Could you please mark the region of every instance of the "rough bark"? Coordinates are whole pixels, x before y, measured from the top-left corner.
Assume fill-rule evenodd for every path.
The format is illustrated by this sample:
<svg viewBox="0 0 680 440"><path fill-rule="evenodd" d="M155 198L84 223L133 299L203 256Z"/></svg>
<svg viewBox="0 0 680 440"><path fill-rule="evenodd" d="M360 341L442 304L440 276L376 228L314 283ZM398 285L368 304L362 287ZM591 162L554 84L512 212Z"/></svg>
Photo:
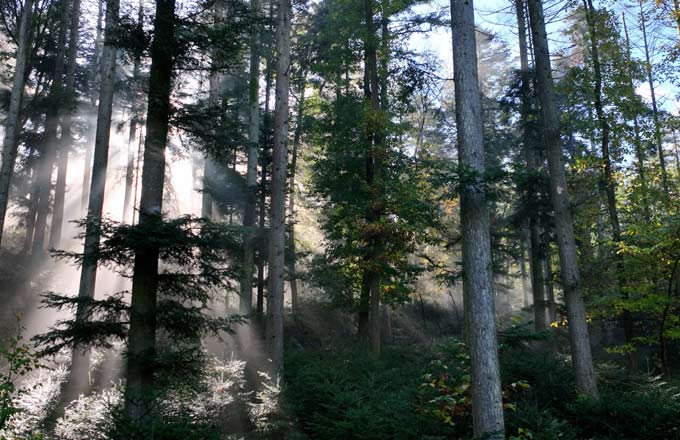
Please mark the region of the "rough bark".
<svg viewBox="0 0 680 440"><path fill-rule="evenodd" d="M11 92L8 112L5 124L5 136L3 140L2 163L0 170L0 243L1 243L8 204L11 184L18 148L18 141L22 123L21 110L28 67L28 60L30 48L30 32L32 24L33 0L25 0L18 31L17 46L14 76Z"/></svg>
<svg viewBox="0 0 680 440"><path fill-rule="evenodd" d="M251 33L250 49L249 96L249 123L246 180L247 187L246 204L244 211L243 224L245 230L244 241L244 252L240 288L239 312L249 316L252 312L253 271L254 265L254 249L256 234L257 174L257 169L259 152L260 110L259 98L260 64L260 28L259 26ZM259 0L251 0L251 13L259 18L261 6Z"/></svg>
<svg viewBox="0 0 680 440"><path fill-rule="evenodd" d="M485 172L482 115L478 78L473 4L471 0L451 0L451 7L457 139L459 163L463 174L460 187L463 266L463 285L467 307L469 331L467 335L471 366L472 408L474 436L480 438L505 439L496 331L489 214L487 198L482 180Z"/></svg>
<svg viewBox="0 0 680 440"><path fill-rule="evenodd" d="M91 186L89 193L88 211L78 297L83 299L94 298L98 260L99 243L101 234L101 223L104 201L114 92L117 49L115 39L119 17L120 0L106 0L106 29L100 71L101 78L94 150L94 157ZM82 348L74 348L71 370L64 394L69 401L77 397L78 393L86 391L89 384L89 350ZM88 320L88 309L80 304L76 313L76 323Z"/></svg>
<svg viewBox="0 0 680 440"><path fill-rule="evenodd" d="M157 0L154 24L154 37L151 50L151 64L148 97L146 136L144 147L144 159L141 190L139 227L143 228L158 221L162 212L165 163L165 152L167 141L172 79L174 42L175 38L175 0ZM127 384L125 394L125 414L134 422L146 422L151 415L150 399L152 394L154 374L154 360L156 348L156 302L158 283L158 263L159 251L157 246L147 243L136 248L132 284L132 291L127 363Z"/></svg>
<svg viewBox="0 0 680 440"><path fill-rule="evenodd" d="M290 0L279 0L278 7L276 50L277 54L272 166L271 181L271 198L269 244L268 298L266 334L267 348L275 370L280 371L283 367L283 333L285 252L285 195L287 155L287 143L289 120L289 84L290 64L291 4Z"/></svg>
<svg viewBox="0 0 680 440"><path fill-rule="evenodd" d="M559 117L557 110L543 7L541 0L529 0L529 8L536 67L537 93L541 111L541 121L550 174L550 186L561 271L561 277L568 317L572 360L576 378L577 391L594 398L599 397L593 363L587 325L585 307L580 291L580 274L577 264L576 249L566 175L563 163L562 141L560 136Z"/></svg>

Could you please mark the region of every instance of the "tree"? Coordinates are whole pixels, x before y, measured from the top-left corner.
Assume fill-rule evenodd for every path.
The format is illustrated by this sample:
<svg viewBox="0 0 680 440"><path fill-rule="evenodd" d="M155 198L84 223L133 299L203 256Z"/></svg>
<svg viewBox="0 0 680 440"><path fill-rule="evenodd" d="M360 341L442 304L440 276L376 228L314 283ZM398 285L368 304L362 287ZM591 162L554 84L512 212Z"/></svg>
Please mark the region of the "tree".
<svg viewBox="0 0 680 440"><path fill-rule="evenodd" d="M556 104L548 43L542 4L542 0L529 0L529 12L532 32L536 67L537 96L540 105L542 129L549 166L551 198L553 207L562 282L568 318L572 359L578 391L595 399L599 396L593 364L586 318L585 306L580 291L580 275L576 257L576 249L566 176L562 158L562 142L560 136L559 117Z"/></svg>
<svg viewBox="0 0 680 440"><path fill-rule="evenodd" d="M98 263L99 248L108 163L110 134L115 80L118 26L120 0L106 0L106 22L104 42L100 66L100 88L92 174L89 195L88 211L86 222L85 237L78 296L82 301L78 305L76 313L76 324L87 320L90 313L86 301L94 298ZM69 378L64 393L67 402L76 397L79 392L87 391L89 383L89 350L78 347L74 347Z"/></svg>
<svg viewBox="0 0 680 440"><path fill-rule="evenodd" d="M258 23L251 32L250 52L249 93L249 121L246 180L248 191L243 219L243 225L245 229L243 266L243 272L241 280L240 303L239 309L241 314L250 315L252 311L253 271L254 261L254 249L256 234L255 228L256 218L257 178L257 170L259 151L260 115L259 93L260 69L260 32L261 27ZM260 0L251 0L251 13L259 19L260 11Z"/></svg>
<svg viewBox="0 0 680 440"><path fill-rule="evenodd" d="M167 141L174 54L175 28L175 0L157 0L154 24L154 35L151 50L151 63L149 85L146 136L144 147L144 162L142 174L139 227L148 227L161 220L165 169L165 152ZM132 281L132 297L131 301L125 400L125 414L134 422L142 422L150 417L150 401L154 380L154 359L156 347L156 306L158 282L158 266L159 250L156 244L147 244L136 249Z"/></svg>
<svg viewBox="0 0 680 440"><path fill-rule="evenodd" d="M505 438L495 324L493 281L491 267L491 246L487 200L484 188L484 150L479 83L477 68L474 18L474 8L471 1L451 0L454 74L456 106L457 143L461 176L460 196L461 200L461 220L463 260L463 280L468 343L471 362L471 374L474 436L498 439Z"/></svg>
<svg viewBox="0 0 680 440"><path fill-rule="evenodd" d="M0 244L3 237L3 230L8 206L11 183L18 150L19 135L22 126L21 115L21 109L24 93L30 46L30 39L32 23L33 5L33 0L25 0L18 31L18 36L15 67L9 109L5 125L5 136L3 140L2 163L0 170Z"/></svg>
<svg viewBox="0 0 680 440"><path fill-rule="evenodd" d="M270 210L268 300L266 330L266 344L275 370L283 369L283 330L285 254L285 195L287 163L287 143L289 119L289 85L290 63L291 9L291 0L279 0L276 34L276 51L277 55L276 70L276 84L271 182L271 206Z"/></svg>

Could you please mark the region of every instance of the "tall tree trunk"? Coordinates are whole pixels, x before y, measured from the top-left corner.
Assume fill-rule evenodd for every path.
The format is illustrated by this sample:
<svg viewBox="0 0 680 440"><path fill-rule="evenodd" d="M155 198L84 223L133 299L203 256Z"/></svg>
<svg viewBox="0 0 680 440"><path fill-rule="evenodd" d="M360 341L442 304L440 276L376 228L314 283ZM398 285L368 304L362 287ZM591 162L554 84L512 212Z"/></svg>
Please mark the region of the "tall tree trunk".
<svg viewBox="0 0 680 440"><path fill-rule="evenodd" d="M463 266L463 287L469 326L467 335L471 366L473 431L475 437L494 439L505 439L496 331L489 214L487 198L483 182L485 170L482 113L478 78L473 4L471 0L451 0L451 7L456 118L458 155L461 172L470 174L462 180L460 189Z"/></svg>
<svg viewBox="0 0 680 440"><path fill-rule="evenodd" d="M594 76L594 104L601 135L601 152L603 164L603 171L601 185L604 189L612 234L612 242L617 248L621 243L621 231L616 196L616 185L610 149L610 135L611 129L604 110L602 86L603 82L601 65L599 55L598 26L596 12L593 6L592 0L583 0L583 4L589 33ZM615 291L620 295L625 283L623 261L618 249L614 249L613 257L616 282ZM633 344L633 323L630 311L624 310L622 315L625 339L628 344ZM630 353L629 365L631 369L635 369L634 353Z"/></svg>
<svg viewBox="0 0 680 440"><path fill-rule="evenodd" d="M151 63L149 84L146 134L142 177L139 228L148 227L161 220L165 169L165 153L167 141L172 80L174 43L175 39L175 0L156 0L156 15L154 21L154 37L151 50ZM158 283L158 264L159 250L157 246L146 244L136 249L132 282L132 291L127 363L127 382L125 394L125 414L134 422L146 423L151 415L151 397L153 393L153 386L156 345L156 302Z"/></svg>
<svg viewBox="0 0 680 440"><path fill-rule="evenodd" d="M137 130L140 123L140 115L142 110L142 106L140 94L141 68L141 53L137 52L134 57L130 96L131 108L131 114L128 137L128 148L125 179L125 187L122 220L124 222L131 221L131 212L134 208L133 191L135 168L135 159ZM138 7L138 19L137 24L139 32L143 32L143 22L144 10L141 0Z"/></svg>
<svg viewBox="0 0 680 440"><path fill-rule="evenodd" d="M530 118L532 103L535 99L531 89L531 84L533 76L529 63L527 43L527 33L524 0L515 0L515 5L518 27L521 79L520 91L521 95L521 112L523 135L523 148L527 171L535 176L544 170L536 148L536 137L532 129ZM529 218L529 253L530 257L529 261L531 277L532 294L534 313L534 327L536 331L543 331L549 329L549 317L547 297L547 285L546 274L544 269L546 256L545 234L543 232L539 215L532 209ZM528 188L530 192L527 202L535 201L539 194L538 188Z"/></svg>
<svg viewBox="0 0 680 440"><path fill-rule="evenodd" d="M576 380L576 385L579 392L594 398L598 397L598 392L588 332L585 307L580 291L580 274L577 264L576 249L566 175L563 163L562 141L560 137L559 116L557 111L542 0L529 0L529 7L536 65L537 93L540 106L544 140L547 152L550 175L551 198L554 212L554 218L561 269L561 275L568 318L572 359Z"/></svg>
<svg viewBox="0 0 680 440"><path fill-rule="evenodd" d="M14 76L10 98L9 108L5 125L5 136L3 141L2 160L0 171L0 244L3 237L3 231L9 199L11 184L18 148L18 142L22 123L21 110L28 67L28 60L30 49L30 39L32 23L33 0L25 0L19 25Z"/></svg>
<svg viewBox="0 0 680 440"><path fill-rule="evenodd" d="M279 0L278 7L276 50L277 54L276 75L276 88L273 139L270 222L269 249L268 300L266 334L267 348L274 367L277 371L283 369L283 335L284 301L285 243L285 197L288 129L289 121L289 85L290 63L291 8L291 0Z"/></svg>
<svg viewBox="0 0 680 440"><path fill-rule="evenodd" d="M93 62L94 60L94 68L92 69L90 97L90 103L94 111L96 104L96 93L92 90L96 90L99 81L100 61L102 39L103 7L103 0L97 0L98 9ZM81 211L86 213L89 201L89 190L91 177L92 159L94 144L94 138L96 135L96 124L91 124L88 128L88 137L85 149L83 176L81 199Z"/></svg>
<svg viewBox="0 0 680 440"><path fill-rule="evenodd" d="M302 133L304 117L305 93L306 82L304 77L305 73L303 72L303 77L300 84L296 126L293 138L292 152L289 183L289 229L288 242L290 258L288 262L289 281L291 292L291 308L293 313L297 312L299 306L298 301L298 292L296 268L296 257L297 259L295 228L296 222L295 205L296 185L295 187L299 146Z"/></svg>
<svg viewBox="0 0 680 440"><path fill-rule="evenodd" d="M58 36L57 37L57 55L55 61L54 76L47 105L44 134L45 140L43 149L38 167L38 178L39 190L36 223L32 247L32 254L37 255L44 251L44 245L48 215L50 210L50 201L52 182L52 175L58 141L57 132L63 95L63 84L64 62L66 50L66 34L69 26L68 22L69 10L72 3L68 0L64 0L61 5Z"/></svg>
<svg viewBox="0 0 680 440"><path fill-rule="evenodd" d="M650 92L652 107L652 113L654 125L654 137L657 149L661 171L662 184L666 198L670 198L668 178L665 161L665 157L663 147L663 142L659 117L658 107L656 97L656 93L650 53L647 35L646 23L646 19L643 7L642 0L638 0L640 13L640 24L643 35L643 43L645 58L645 66Z"/></svg>
<svg viewBox="0 0 680 440"><path fill-rule="evenodd" d="M246 182L247 186L246 204L244 212L243 223L245 231L243 264L240 285L240 295L239 310L241 314L248 315L252 313L253 273L254 259L254 249L256 234L257 174L257 169L259 152L260 112L259 96L260 66L260 26L252 30L250 45L249 99L249 123ZM261 8L259 0L251 0L251 11L254 16L259 17Z"/></svg>
<svg viewBox="0 0 680 440"><path fill-rule="evenodd" d="M640 134L640 129L638 115L636 110L633 120L634 124L634 142L636 161L636 167L638 172L638 176L642 190L642 195L643 211L646 219L650 218L648 194L648 184L646 176L645 163L645 153ZM631 96L635 96L635 87L633 82L631 54L630 40L626 22L625 11L622 11L622 20L626 44L626 61L629 81L628 85Z"/></svg>
<svg viewBox="0 0 680 440"><path fill-rule="evenodd" d="M60 246L63 226L66 189L66 180L68 168L68 156L73 143L71 131L72 115L76 108L75 77L76 61L78 45L81 0L72 0L72 4L70 28L68 55L66 71L64 94L68 107L64 109L62 117L57 167L57 178L55 188L54 206L50 231L49 248L55 248Z"/></svg>
<svg viewBox="0 0 680 440"><path fill-rule="evenodd" d="M361 302L365 304L367 295L369 307L368 337L372 353L376 355L380 354L381 348L381 321L382 317L380 311L380 273L377 267L381 248L380 238L370 233L366 240L368 249L365 259ZM364 8L366 31L364 46L365 65L364 76L364 95L370 102L372 116L378 121L381 110L380 100L376 34L373 7L373 0L364 0ZM381 204L377 199L382 196L381 185L381 180L383 137L382 128L375 124L369 124L371 128L368 133L367 140L366 171L366 183L370 189L371 199L366 216L366 223L373 226L379 222L381 214Z"/></svg>
<svg viewBox="0 0 680 440"><path fill-rule="evenodd" d="M91 187L89 193L88 211L78 297L82 299L94 299L98 260L99 244L101 233L101 224L104 201L114 92L116 61L116 39L119 16L120 0L106 0L106 32L100 68L100 88ZM64 394L67 402L77 397L78 393L87 391L89 383L89 369L90 361L89 350L76 347L73 351L71 370ZM88 320L89 309L79 303L76 315L76 322L83 322Z"/></svg>

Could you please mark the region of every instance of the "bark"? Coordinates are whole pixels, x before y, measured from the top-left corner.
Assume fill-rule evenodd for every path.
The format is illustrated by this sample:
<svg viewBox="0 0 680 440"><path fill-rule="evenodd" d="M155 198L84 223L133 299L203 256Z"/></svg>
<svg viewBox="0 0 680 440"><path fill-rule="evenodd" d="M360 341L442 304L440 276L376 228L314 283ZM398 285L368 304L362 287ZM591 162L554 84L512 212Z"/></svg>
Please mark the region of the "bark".
<svg viewBox="0 0 680 440"><path fill-rule="evenodd" d="M259 152L260 110L259 97L260 65L260 28L259 26L251 33L250 49L249 96L249 124L246 179L247 187L246 205L244 210L243 223L245 231L243 264L240 285L240 293L239 312L244 315L250 315L252 311L253 272L254 264L254 250L256 234L257 174L257 169ZM259 0L251 0L251 11L253 15L259 17L261 8Z"/></svg>
<svg viewBox="0 0 680 440"><path fill-rule="evenodd" d="M378 233L370 231L374 230L379 223L381 212L381 203L379 199L382 193L380 186L381 182L383 135L380 120L381 110L379 88L379 78L377 54L377 47L373 7L373 0L364 0L364 8L366 27L366 35L364 45L364 96L370 102L372 121L369 125L367 140L366 171L366 182L369 188L371 200L366 215L366 221L369 231L367 238L367 253L364 259L364 274L362 280L362 298L360 299L364 314L367 296L369 313L368 328L369 344L373 354L379 355L381 350L381 341L380 278L378 263L380 256L381 241Z"/></svg>
<svg viewBox="0 0 680 440"><path fill-rule="evenodd" d="M298 309L298 292L296 268L296 242L295 227L296 223L295 208L295 200L296 188L295 184L297 168L298 152L303 127L306 83L303 71L303 78L300 85L296 125L293 140L289 184L289 229L288 242L290 258L288 262L289 282L291 293L291 308L294 315Z"/></svg>
<svg viewBox="0 0 680 440"><path fill-rule="evenodd" d="M530 303L529 298L529 292L527 272L526 265L526 243L528 240L528 234L527 228L523 226L519 242L520 242L520 253L519 257L521 282L523 299L523 304L524 308L529 307Z"/></svg>
<svg viewBox="0 0 680 440"><path fill-rule="evenodd" d="M471 366L473 432L475 437L494 439L505 438L496 330L489 215L487 198L482 180L485 172L482 115L478 74L475 37L474 8L471 0L451 0L451 7L456 118L458 153L461 172L468 175L461 179L460 196L463 266L463 285L467 307L469 331L467 335Z"/></svg>
<svg viewBox="0 0 680 440"><path fill-rule="evenodd" d="M88 138L85 151L82 188L81 199L81 211L86 212L89 201L89 190L91 178L92 159L94 144L94 138L96 135L96 126L90 127L88 131ZM102 0L97 0L98 8L98 15L97 20L95 41L94 66L92 70L91 84L94 90L99 81L99 69L101 51L102 39L103 8L103 4ZM96 93L90 93L90 103L94 111L96 104Z"/></svg>
<svg viewBox="0 0 680 440"><path fill-rule="evenodd" d="M97 118L91 186L89 193L88 211L78 297L82 299L94 299L101 227L101 223L104 201L114 92L117 49L115 39L119 17L120 0L107 0L106 9L106 31L100 68L101 77ZM80 392L86 391L89 384L89 350L75 347L73 351L73 356L70 374L65 390L66 402L76 398ZM87 321L89 311L79 303L76 314L76 323Z"/></svg>
<svg viewBox="0 0 680 440"><path fill-rule="evenodd" d="M289 123L289 85L290 63L291 7L291 0L278 0L278 11L276 49L277 53L273 142L273 149L271 183L271 197L269 247L268 296L266 335L267 348L275 370L280 371L283 367L283 328L285 252L285 195L288 127Z"/></svg>
<svg viewBox="0 0 680 440"><path fill-rule="evenodd" d="M604 110L602 89L603 83L599 51L598 31L596 21L596 13L591 0L582 0L588 25L594 76L594 103L601 136L601 152L603 164L603 173L601 185L604 189L612 234L612 241L616 248L621 244L622 238L616 196L616 186L610 149L610 135L611 129ZM623 261L618 249L614 249L613 258L616 281L614 288L617 294L621 295L621 290L625 283ZM625 339L627 344L632 344L634 338L632 316L628 310L624 310L622 315ZM628 364L632 369L636 369L633 353Z"/></svg>
<svg viewBox="0 0 680 440"><path fill-rule="evenodd" d="M71 135L72 114L75 110L76 101L75 86L75 78L76 60L78 47L80 12L81 0L72 0L72 4L70 28L68 54L65 81L64 96L68 107L64 109L61 124L61 135L59 146L53 214L50 229L49 248L55 248L60 246L63 226L66 188L66 180L68 168L68 156L73 143L72 133Z"/></svg>
<svg viewBox="0 0 680 440"><path fill-rule="evenodd" d="M141 53L137 52L134 57L130 96L131 106L131 116L128 137L128 150L126 167L124 199L122 221L127 223L131 212L134 208L133 191L135 168L135 158L137 129L140 124L140 116L142 109L141 100L139 94L140 85ZM143 7L140 1L138 8L138 28L141 33L143 24Z"/></svg>
<svg viewBox="0 0 680 440"><path fill-rule="evenodd" d="M650 218L648 194L648 184L646 176L645 161L645 150L643 146L640 134L640 130L637 109L633 118L634 128L634 142L636 161L636 167L638 172L638 176L642 190L642 195L643 211L646 219ZM628 69L629 89L630 96L635 96L635 88L632 77L631 67L632 67L630 42L625 15L625 11L622 11L622 20L626 44L626 61Z"/></svg>
<svg viewBox="0 0 680 440"><path fill-rule="evenodd" d="M59 28L57 39L57 54L55 62L54 75L47 106L44 135L45 141L38 168L38 178L39 190L36 223L32 247L32 253L36 255L44 252L44 245L48 215L50 210L50 201L52 182L52 176L58 142L57 133L59 122L59 114L61 109L63 94L63 87L64 61L66 50L66 37L68 26L68 15L71 4L69 0L64 0L61 6Z"/></svg>
<svg viewBox="0 0 680 440"><path fill-rule="evenodd" d="M144 160L142 174L139 227L144 228L160 220L162 209L166 149L170 108L175 32L175 0L157 0L154 24L154 38L151 50L151 64L148 97L146 136L144 147ZM158 282L158 264L159 250L156 244L147 243L139 246L135 251L134 270L132 280L132 291L127 363L127 384L125 394L125 414L134 422L146 423L151 415L151 398L154 382L154 369L156 345L156 302Z"/></svg>
<svg viewBox="0 0 680 440"><path fill-rule="evenodd" d="M204 164L202 184L201 203L201 216L208 219L212 219L213 215L213 201L211 184L212 186L216 178L217 172L215 163L209 154L204 154ZM216 71L212 71L209 80L209 95L208 100L210 106L215 106L219 101L220 76Z"/></svg>
<svg viewBox="0 0 680 440"><path fill-rule="evenodd" d="M2 163L0 170L0 243L1 243L8 204L12 177L17 156L19 135L22 127L21 109L23 98L28 67L28 60L30 49L30 41L33 7L33 0L25 0L18 30L16 58L14 76L11 92L8 112L5 124L5 136L3 140Z"/></svg>
<svg viewBox="0 0 680 440"><path fill-rule="evenodd" d="M563 147L560 135L559 116L557 110L543 9L542 0L529 0L529 7L536 65L537 93L541 111L541 120L545 145L547 152L550 175L550 186L558 248L560 260L561 276L568 318L572 359L578 392L594 398L599 397L593 363L587 325L585 307L580 291L580 275L577 263L575 242L567 182L562 156Z"/></svg>
<svg viewBox="0 0 680 440"><path fill-rule="evenodd" d="M524 0L515 0L515 7L517 16L521 75L520 91L521 95L521 116L522 120L524 157L528 173L535 175L544 170L535 147L536 138L530 125L530 116L533 102L535 98L531 90L531 84L533 76L528 57L526 20L524 4ZM534 326L536 331L548 330L550 322L547 299L547 283L545 270L546 250L545 236L538 213L532 209L529 215L529 262L531 277L532 294L534 314ZM535 188L529 188L528 203L539 197L539 191Z"/></svg>
<svg viewBox="0 0 680 440"><path fill-rule="evenodd" d="M657 149L661 171L662 185L667 200L670 199L670 192L663 148L663 143L655 88L649 47L646 26L646 19L643 7L642 0L639 0L640 18L640 23L643 36L643 43L645 58L645 67L650 91L652 107L652 113L654 125L654 137Z"/></svg>

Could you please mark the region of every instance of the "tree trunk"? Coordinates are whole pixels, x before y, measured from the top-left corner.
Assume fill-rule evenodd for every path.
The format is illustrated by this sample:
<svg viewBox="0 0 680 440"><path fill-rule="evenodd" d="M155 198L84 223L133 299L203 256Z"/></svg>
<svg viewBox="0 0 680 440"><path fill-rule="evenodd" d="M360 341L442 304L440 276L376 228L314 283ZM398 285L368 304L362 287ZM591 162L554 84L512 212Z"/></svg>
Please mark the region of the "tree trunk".
<svg viewBox="0 0 680 440"><path fill-rule="evenodd" d="M71 4L69 0L65 0L61 6L59 30L57 40L57 53L55 64L53 81L47 106L44 137L45 141L38 168L38 175L39 191L36 223L32 247L32 254L37 255L44 251L44 245L48 215L50 210L50 201L52 182L52 176L58 142L57 133L59 122L59 116L62 104L63 90L64 61L66 50L66 34L69 26L68 19Z"/></svg>
<svg viewBox="0 0 680 440"><path fill-rule="evenodd" d="M496 333L490 231L488 204L483 181L485 172L482 115L478 78L473 4L471 0L451 0L451 9L456 118L459 164L462 172L470 175L461 180L460 194L461 200L461 221L463 264L463 285L467 307L469 331L467 335L471 366L473 431L475 437L494 439L504 439L504 425Z"/></svg>
<svg viewBox="0 0 680 440"><path fill-rule="evenodd" d="M98 260L99 244L101 233L101 223L104 201L114 92L116 61L116 39L120 0L107 0L106 11L106 32L100 68L101 77L94 152L94 159L89 197L88 211L78 297L84 299L94 298ZM64 394L67 402L78 397L78 393L87 391L89 383L89 350L75 347L73 351L72 366ZM76 314L76 322L87 321L89 311L83 306L79 304Z"/></svg>
<svg viewBox="0 0 680 440"><path fill-rule="evenodd" d="M0 244L3 236L3 231L9 199L11 184L18 148L18 141L22 122L21 109L28 67L28 63L33 7L33 0L25 0L18 31L18 36L15 68L8 112L5 124L5 136L3 141L2 160L0 171Z"/></svg>
<svg viewBox="0 0 680 440"><path fill-rule="evenodd" d="M579 392L594 398L598 398L598 390L593 365L586 318L585 306L580 291L580 276L577 264L576 249L565 169L562 160L562 142L560 137L559 118L556 105L547 36L541 0L529 0L529 7L536 65L537 93L541 111L541 120L549 164L551 197L554 213L554 218L561 269L561 275L568 318L572 359L576 378L576 384Z"/></svg>
<svg viewBox="0 0 680 440"><path fill-rule="evenodd" d="M140 85L141 53L137 52L134 57L130 96L131 106L131 116L128 137L128 150L126 167L124 200L122 221L127 222L132 220L130 213L134 208L133 191L135 168L135 159L137 130L140 122L140 115L142 110L141 99L139 95L140 89ZM141 1L138 7L138 30L143 32L143 19L144 11Z"/></svg>
<svg viewBox="0 0 680 440"><path fill-rule="evenodd" d="M374 355L379 355L381 350L381 341L380 280L380 273L377 266L380 259L380 238L374 233L369 233L367 240L368 251L364 259L365 264L361 290L362 294L361 303L365 304L367 295L369 313L368 328L369 344ZM372 116L378 121L381 110L379 87L379 77L377 57L377 46L373 7L373 0L364 0L364 10L366 26L366 33L364 45L364 95L370 102ZM381 177L383 138L382 127L378 127L379 124L368 124L372 127L367 134L366 177L366 183L370 189L371 199L366 215L367 225L375 225L379 222L381 214L381 204L378 199L382 194L381 187Z"/></svg>
<svg viewBox="0 0 680 440"><path fill-rule="evenodd" d="M246 180L247 188L246 203L243 220L243 225L245 230L244 239L244 249L243 264L240 285L240 295L239 310L242 315L250 315L252 311L252 301L254 254L254 248L256 236L255 226L256 222L257 180L257 169L259 152L260 110L259 98L260 64L260 26L252 30L250 45L249 99L249 124ZM251 0L251 11L254 16L260 17L260 0Z"/></svg>
<svg viewBox="0 0 680 440"><path fill-rule="evenodd" d="M643 8L642 0L638 0L640 12L640 23L643 36L643 43L645 58L645 67L650 91L652 107L652 113L654 125L654 137L657 149L661 171L662 183L666 199L670 199L670 192L663 148L663 142L659 118L659 114L657 102L650 54L647 35L645 14Z"/></svg>
<svg viewBox="0 0 680 440"><path fill-rule="evenodd" d="M289 183L289 233L288 237L290 258L288 262L289 281L291 292L291 308L294 315L298 309L298 292L296 268L296 246L295 227L296 223L295 208L295 197L296 189L295 184L297 168L298 152L302 132L304 117L305 93L306 82L304 76L304 71L299 90L300 97L298 102L297 118L293 141Z"/></svg>
<svg viewBox="0 0 680 440"><path fill-rule="evenodd" d="M143 228L161 220L166 149L170 108L170 95L172 83L173 57L175 34L175 0L157 0L154 24L154 38L151 50L151 63L149 84L146 134L142 178L139 227ZM127 363L127 384L125 394L125 414L134 422L146 423L151 415L151 397L153 393L153 383L156 343L156 302L158 282L158 264L159 250L157 246L146 244L136 249L132 282L132 291Z"/></svg>
<svg viewBox="0 0 680 440"><path fill-rule="evenodd" d="M88 129L88 137L85 149L83 176L81 199L81 211L86 213L89 201L89 190L91 177L92 159L94 144L94 138L96 135L96 125L94 128L91 123ZM97 0L98 10L95 41L94 62L94 70L92 68L91 87L96 89L96 85L99 81L99 60L101 53L101 42L103 15L103 4L102 0ZM96 107L96 93L90 92L90 103L93 109Z"/></svg>
<svg viewBox="0 0 680 440"><path fill-rule="evenodd" d="M277 51L275 111L274 117L272 171L271 178L271 199L269 245L268 299L266 334L267 348L275 370L280 371L283 367L284 284L285 258L285 195L288 127L289 123L289 85L290 63L291 7L291 0L278 0L278 18L276 46Z"/></svg>
<svg viewBox="0 0 680 440"><path fill-rule="evenodd" d="M537 175L543 168L536 147L536 137L530 124L530 115L533 102L535 98L531 90L532 70L529 65L527 42L526 17L524 11L524 0L515 0L515 6L517 17L521 75L521 83L520 87L521 99L521 113L523 133L523 142L524 156L528 172ZM534 314L534 327L536 331L543 331L549 329L549 324L547 300L547 284L544 263L546 256L545 248L546 244L539 215L532 209L529 216L529 262L531 277L532 294ZM539 191L535 188L529 188L528 202L534 201L539 195Z"/></svg>
<svg viewBox="0 0 680 440"><path fill-rule="evenodd" d="M65 80L64 97L68 107L63 112L61 124L61 135L59 146L53 214L50 229L49 248L56 248L60 246L63 226L66 188L66 180L68 168L68 157L73 141L71 133L72 114L76 109L75 74L78 45L81 0L72 0L72 4L70 28L68 55Z"/></svg>
<svg viewBox="0 0 680 440"><path fill-rule="evenodd" d="M643 146L640 134L640 130L637 109L633 118L634 126L634 143L636 159L636 166L642 192L642 201L645 220L650 218L648 194L648 186L645 167L645 150ZM626 44L626 61L629 81L628 85L631 96L635 96L635 87L633 81L630 40L625 16L625 11L622 11L622 21Z"/></svg>

